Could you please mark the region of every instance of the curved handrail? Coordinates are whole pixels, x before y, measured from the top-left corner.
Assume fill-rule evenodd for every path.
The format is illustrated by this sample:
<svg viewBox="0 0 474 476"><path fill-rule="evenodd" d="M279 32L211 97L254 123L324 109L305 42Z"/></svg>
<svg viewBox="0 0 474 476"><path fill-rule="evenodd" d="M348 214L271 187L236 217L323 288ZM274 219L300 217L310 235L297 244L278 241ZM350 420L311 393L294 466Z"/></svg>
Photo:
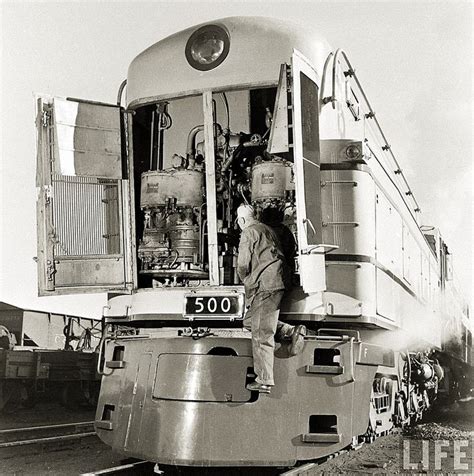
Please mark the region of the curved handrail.
<svg viewBox="0 0 474 476"><path fill-rule="evenodd" d="M324 65L323 70L322 78L321 83L321 98L323 98L323 103L325 100L325 95L324 97L326 78L326 74L329 64L331 57L335 54L332 52L331 51L327 58Z"/></svg>
<svg viewBox="0 0 474 476"><path fill-rule="evenodd" d="M337 49L335 53L331 53L326 61L328 62L331 55L333 59L332 66L332 92L331 96L323 98L323 102L327 103L331 102L334 110L337 101L336 94L336 70L339 57L342 56L349 69L344 74L354 79L358 89L362 96L369 111L365 116L366 119L373 119L383 140L382 150L390 153L392 159L396 167L394 171L395 175L400 175L407 189L405 195L411 197L415 205L415 213L422 212L417 201L398 162L384 133L373 109L365 93L353 67L348 58L347 54L341 49Z"/></svg>
<svg viewBox="0 0 474 476"><path fill-rule="evenodd" d="M117 96L117 105L121 107L121 103L123 92L127 84L127 79L126 79L124 80L123 80L119 87L118 93Z"/></svg>

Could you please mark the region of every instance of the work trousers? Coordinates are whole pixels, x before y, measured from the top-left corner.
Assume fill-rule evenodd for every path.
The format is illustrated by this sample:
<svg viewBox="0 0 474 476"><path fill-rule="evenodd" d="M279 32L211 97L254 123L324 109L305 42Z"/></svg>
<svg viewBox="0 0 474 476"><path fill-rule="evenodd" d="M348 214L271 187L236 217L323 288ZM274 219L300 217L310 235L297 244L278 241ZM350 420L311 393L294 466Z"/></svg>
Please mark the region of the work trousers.
<svg viewBox="0 0 474 476"><path fill-rule="evenodd" d="M245 328L250 329L252 334L252 348L254 364L254 369L257 376L256 381L261 384L274 385L273 371L275 340L275 333L282 328L291 326L278 321L280 305L284 293L284 289L279 291L262 291L258 292L247 300L250 305L245 316L243 323Z"/></svg>

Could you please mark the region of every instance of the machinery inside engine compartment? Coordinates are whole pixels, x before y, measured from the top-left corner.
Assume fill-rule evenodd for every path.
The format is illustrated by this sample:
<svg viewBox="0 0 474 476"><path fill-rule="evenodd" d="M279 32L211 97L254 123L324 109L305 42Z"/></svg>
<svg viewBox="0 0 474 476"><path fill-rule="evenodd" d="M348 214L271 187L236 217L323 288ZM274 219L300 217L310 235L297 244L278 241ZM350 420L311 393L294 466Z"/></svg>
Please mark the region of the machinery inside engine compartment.
<svg viewBox="0 0 474 476"><path fill-rule="evenodd" d="M193 96L152 104L137 109L133 120L135 191L139 287L148 287L196 285L207 280L209 276L208 231L208 212L206 202L206 166L202 96ZM213 111L219 280L221 284L239 284L236 267L240 231L235 223L237 207L242 203L252 204L260 220L270 225L285 225L296 236L296 219L295 192L291 152L269 154L267 145L270 135L277 88L266 88L213 94Z"/></svg>

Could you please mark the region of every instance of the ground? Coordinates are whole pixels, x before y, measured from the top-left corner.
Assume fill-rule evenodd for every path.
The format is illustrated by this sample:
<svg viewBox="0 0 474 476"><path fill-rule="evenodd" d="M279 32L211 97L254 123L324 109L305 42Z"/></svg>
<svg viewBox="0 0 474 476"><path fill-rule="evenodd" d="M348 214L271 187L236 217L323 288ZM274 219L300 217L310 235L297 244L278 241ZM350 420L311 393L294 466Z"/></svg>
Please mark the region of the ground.
<svg viewBox="0 0 474 476"><path fill-rule="evenodd" d="M356 474L405 474L409 473L440 474L472 474L472 463L474 428L474 400L447 406L442 406L409 432L397 431L357 450L344 453L307 471L305 475ZM16 448L0 449L0 475L30 476L75 475L118 465L124 460L120 455L115 454L95 437L90 437L83 440L51 445L35 445ZM0 414L0 429L42 424L85 421L93 420L94 414L93 410L68 411L56 404L44 404L33 410L18 410L12 414ZM161 467L165 470L165 476L169 474L216 475L251 474L250 468L243 471L197 469L193 471L178 471L174 468ZM436 470L435 443L443 440L447 443L440 449L447 455L440 458L441 470ZM285 470L258 471L254 473L262 476L279 474ZM423 444L428 451L423 459ZM469 465L467 469L462 469L462 464ZM403 452L404 443L408 451ZM425 469L421 462L425 459ZM409 464L413 465L413 469L409 469Z"/></svg>
<svg viewBox="0 0 474 476"><path fill-rule="evenodd" d="M345 453L320 465L312 474L405 474L409 473L426 474L473 474L474 404L474 400L448 405L441 405L431 413L419 424L407 431L398 430L391 434L357 450ZM440 445L442 440L447 443L441 447L441 451L446 453L445 457L440 458L441 468L437 469L435 460L436 442ZM428 450L423 466L423 443ZM456 462L455 456L459 456L459 463ZM460 446L456 451L455 445ZM468 466L463 470L463 465Z"/></svg>

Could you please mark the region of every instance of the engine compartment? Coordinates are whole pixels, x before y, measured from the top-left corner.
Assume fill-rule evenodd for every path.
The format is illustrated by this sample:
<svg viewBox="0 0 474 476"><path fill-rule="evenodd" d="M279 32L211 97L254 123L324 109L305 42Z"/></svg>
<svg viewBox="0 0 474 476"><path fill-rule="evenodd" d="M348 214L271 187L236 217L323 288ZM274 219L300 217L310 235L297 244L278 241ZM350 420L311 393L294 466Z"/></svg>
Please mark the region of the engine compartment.
<svg viewBox="0 0 474 476"><path fill-rule="evenodd" d="M206 164L202 101L201 95L161 102L137 108L133 119L135 191L139 287L186 286L205 284L209 277L208 228L208 214L206 200ZM268 88L217 93L213 95L214 148L219 284L231 285L240 283L236 272L239 229L235 222L237 208L242 203L251 204L262 222L289 230L296 241L296 213L292 152L268 153L268 147L276 95L276 87Z"/></svg>

